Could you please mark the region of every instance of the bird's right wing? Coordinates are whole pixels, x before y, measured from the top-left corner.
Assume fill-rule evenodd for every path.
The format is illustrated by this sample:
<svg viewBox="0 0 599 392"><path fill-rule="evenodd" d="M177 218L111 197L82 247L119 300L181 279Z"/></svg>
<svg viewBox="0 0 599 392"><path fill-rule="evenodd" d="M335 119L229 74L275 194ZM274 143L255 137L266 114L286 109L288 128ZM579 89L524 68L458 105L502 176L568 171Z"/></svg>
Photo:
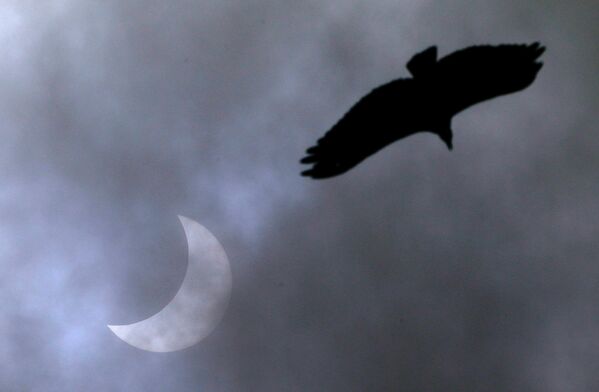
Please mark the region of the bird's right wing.
<svg viewBox="0 0 599 392"><path fill-rule="evenodd" d="M413 56L410 60L406 65L407 68L414 77L424 77L432 71L436 65L437 61L437 46L431 46L425 50Z"/></svg>
<svg viewBox="0 0 599 392"><path fill-rule="evenodd" d="M524 89L533 82L542 65L537 59L544 52L544 48L538 42L528 45L522 45L474 46L457 51L439 60L436 67L434 81L437 85L437 89L450 114L454 114L470 106L485 100Z"/></svg>
<svg viewBox="0 0 599 392"><path fill-rule="evenodd" d="M415 88L412 79L398 79L375 89L356 103L316 144L306 150L307 156L302 159L300 163L313 165L310 169L303 171L302 175L314 178L327 178L343 173L352 168L372 154L396 140L411 134L415 131L403 121L406 116L401 116L409 109Z"/></svg>

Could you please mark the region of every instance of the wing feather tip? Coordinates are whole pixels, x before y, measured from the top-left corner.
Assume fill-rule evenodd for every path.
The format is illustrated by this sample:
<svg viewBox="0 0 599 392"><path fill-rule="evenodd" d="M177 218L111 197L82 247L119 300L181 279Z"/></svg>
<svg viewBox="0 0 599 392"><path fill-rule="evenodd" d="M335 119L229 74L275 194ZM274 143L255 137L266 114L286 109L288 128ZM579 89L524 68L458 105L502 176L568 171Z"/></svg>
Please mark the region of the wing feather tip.
<svg viewBox="0 0 599 392"><path fill-rule="evenodd" d="M340 172L338 171L325 168L316 166L315 166L310 169L300 172L301 176L308 177L315 179L324 179L336 176L342 173L343 171Z"/></svg>
<svg viewBox="0 0 599 392"><path fill-rule="evenodd" d="M318 178L317 173L314 172L314 169L310 169L301 172L301 176L315 179Z"/></svg>
<svg viewBox="0 0 599 392"><path fill-rule="evenodd" d="M316 162L318 159L318 157L314 155L309 155L311 156L307 156L301 159L300 162L302 164L308 164Z"/></svg>

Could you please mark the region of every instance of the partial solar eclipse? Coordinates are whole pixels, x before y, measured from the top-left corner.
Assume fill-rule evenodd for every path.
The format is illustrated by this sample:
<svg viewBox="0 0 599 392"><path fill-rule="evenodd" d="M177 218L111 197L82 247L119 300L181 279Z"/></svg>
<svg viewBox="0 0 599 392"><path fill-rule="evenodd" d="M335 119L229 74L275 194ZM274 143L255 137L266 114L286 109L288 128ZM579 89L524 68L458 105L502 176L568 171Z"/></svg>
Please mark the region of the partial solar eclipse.
<svg viewBox="0 0 599 392"><path fill-rule="evenodd" d="M140 349L155 352L170 352L184 349L196 344L212 332L224 315L230 296L232 285L232 278L229 262L224 250L219 242L208 230L198 223L186 217L178 216L186 234L188 246L188 266L183 282L173 299L161 311L146 319L129 325L107 325L113 333L128 344Z"/></svg>

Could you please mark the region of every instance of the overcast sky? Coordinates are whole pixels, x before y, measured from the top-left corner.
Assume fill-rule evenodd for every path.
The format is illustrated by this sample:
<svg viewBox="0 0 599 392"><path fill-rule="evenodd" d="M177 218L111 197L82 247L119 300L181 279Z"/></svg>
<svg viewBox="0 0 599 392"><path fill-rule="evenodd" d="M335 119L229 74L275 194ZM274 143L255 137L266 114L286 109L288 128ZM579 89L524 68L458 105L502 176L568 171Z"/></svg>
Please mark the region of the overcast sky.
<svg viewBox="0 0 599 392"><path fill-rule="evenodd" d="M599 389L599 65L599 4L593 1L349 0L319 1L231 0L106 0L5 0L0 3L0 133L0 390L7 391L472 391L584 392ZM404 65L414 53L435 43L441 56L472 44L527 43L540 40L547 48L542 71L529 89L472 107L454 119L454 150L450 152L436 136L418 134L387 148L343 176L321 182L299 177L301 154L359 98L375 86L408 74ZM216 331L201 343L178 353L158 354L138 350L117 339L105 325L133 323L159 311L175 294L185 273L187 248L178 213L203 223L221 242L230 258L234 286L229 309Z"/></svg>

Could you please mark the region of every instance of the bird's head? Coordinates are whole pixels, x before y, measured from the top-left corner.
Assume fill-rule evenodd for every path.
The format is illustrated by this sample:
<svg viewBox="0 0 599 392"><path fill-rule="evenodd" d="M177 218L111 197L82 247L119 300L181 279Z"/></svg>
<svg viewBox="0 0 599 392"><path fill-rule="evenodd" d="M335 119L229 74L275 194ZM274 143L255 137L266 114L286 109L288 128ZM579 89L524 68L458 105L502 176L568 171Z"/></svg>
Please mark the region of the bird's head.
<svg viewBox="0 0 599 392"><path fill-rule="evenodd" d="M453 144L452 139L453 141L453 135L451 131L450 129L450 131L446 133L441 133L443 134L439 135L441 138L441 140L443 140L447 146L448 149L453 149Z"/></svg>
<svg viewBox="0 0 599 392"><path fill-rule="evenodd" d="M452 142L453 134L451 128L446 128L448 129L444 129L438 133L439 136L442 140L447 146L449 150L452 150L453 146Z"/></svg>

